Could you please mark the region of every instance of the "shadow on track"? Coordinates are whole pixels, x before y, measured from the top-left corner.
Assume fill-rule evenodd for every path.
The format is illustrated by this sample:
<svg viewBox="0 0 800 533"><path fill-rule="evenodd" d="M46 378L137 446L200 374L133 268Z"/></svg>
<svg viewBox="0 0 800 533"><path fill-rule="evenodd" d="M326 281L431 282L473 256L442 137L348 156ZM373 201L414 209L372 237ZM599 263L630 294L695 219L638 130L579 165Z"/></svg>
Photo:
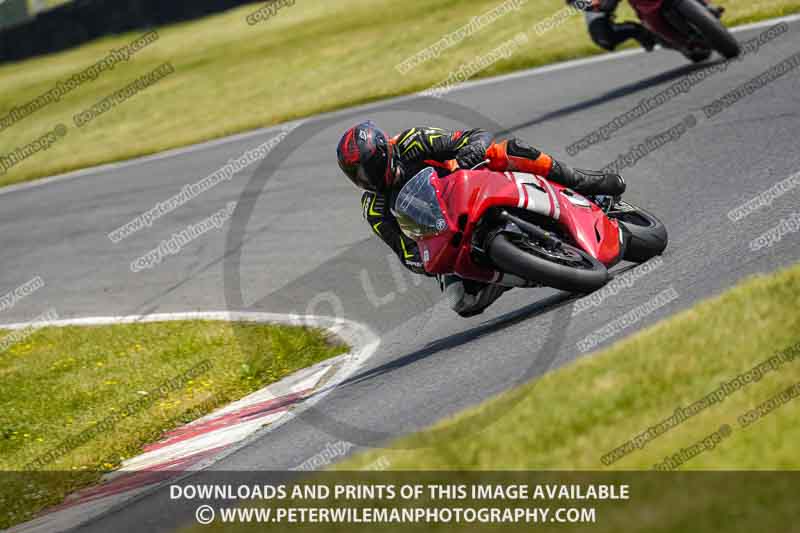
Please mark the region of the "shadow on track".
<svg viewBox="0 0 800 533"><path fill-rule="evenodd" d="M697 70L715 65L723 60L713 62L694 64L688 64L636 82L628 84L586 101L576 103L550 112L525 122L514 125L502 131L494 132L498 136L508 135L518 130L543 123L547 121L560 118L598 106L605 104L609 102L679 78Z"/></svg>
<svg viewBox="0 0 800 533"><path fill-rule="evenodd" d="M444 351L454 349L487 335L496 333L526 320L537 317L562 307L572 302L579 295L563 292L556 294L512 312L499 316L471 329L448 336L428 344L422 348L393 360L385 364L357 374L343 381L339 386L356 384L393 371Z"/></svg>
<svg viewBox="0 0 800 533"><path fill-rule="evenodd" d="M584 296L576 293L560 292L544 299L492 319L468 330L448 336L428 344L422 348L393 360L385 364L352 376L342 382L341 386L362 382L374 377L385 374L441 352L459 347L487 335L501 331L528 319L535 318L544 314L558 309ZM631 264L615 269L612 273L612 279L636 268L640 264Z"/></svg>

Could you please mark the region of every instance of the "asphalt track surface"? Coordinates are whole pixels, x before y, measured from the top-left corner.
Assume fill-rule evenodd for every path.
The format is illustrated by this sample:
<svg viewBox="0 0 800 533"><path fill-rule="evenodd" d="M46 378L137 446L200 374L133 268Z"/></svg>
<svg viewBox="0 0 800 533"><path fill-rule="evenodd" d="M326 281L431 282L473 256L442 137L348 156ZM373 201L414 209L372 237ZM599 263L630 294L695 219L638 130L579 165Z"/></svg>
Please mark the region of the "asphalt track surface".
<svg viewBox="0 0 800 533"><path fill-rule="evenodd" d="M583 355L575 343L669 287L680 296L605 343L600 348L710 296L714 296L748 275L787 267L800 259L800 233L788 234L774 246L752 253L749 242L793 213L800 191L792 191L735 224L726 216L729 211L800 169L800 75L794 70L709 120L700 108L800 50L800 23L791 22L789 32L617 132L609 140L568 158L565 147L695 69L674 52L628 53L567 68L545 69L466 86L444 98L474 110L513 134L578 166L601 167L649 136L666 130L693 112L698 125L624 172L629 184L628 200L653 210L666 224L672 238L662 266L594 309L571 319L573 300L569 295L547 290L512 290L483 315L465 321L449 311L432 279L397 278L386 249L360 217L359 194L342 178L333 157L340 132L359 118L370 116L391 131L420 124L463 126L456 121L419 110L418 100L403 97L391 112L382 104L308 120L305 129L328 120L272 173L254 166L116 245L107 233L219 168L229 159L273 137L276 130L266 130L169 154L18 188L0 194L2 235L0 287L14 288L38 274L47 285L3 314L3 322L26 321L52 307L63 317L222 309L304 313L313 301L340 302L345 317L366 323L381 336L382 345L367 365L311 412L259 437L212 467L217 471L285 470L301 463L335 441L347 440L359 447L379 447L393 437L414 431ZM133 273L129 263L175 233L241 198L253 205L249 217L236 213L234 224L245 228L241 244L226 227L207 234L151 270ZM138 500L81 528L86 531L168 531L192 521L192 514L157 494ZM491 420L477 418L459 430L463 432L491 431ZM736 33L740 41L758 35L764 28ZM321 315L335 312L326 303L312 308Z"/></svg>

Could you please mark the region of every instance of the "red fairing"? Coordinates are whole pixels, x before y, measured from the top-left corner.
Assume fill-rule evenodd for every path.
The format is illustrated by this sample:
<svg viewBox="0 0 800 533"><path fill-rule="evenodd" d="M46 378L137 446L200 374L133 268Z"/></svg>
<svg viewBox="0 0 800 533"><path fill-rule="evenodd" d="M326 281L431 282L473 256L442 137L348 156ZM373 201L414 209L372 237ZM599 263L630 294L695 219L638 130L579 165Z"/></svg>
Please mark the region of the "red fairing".
<svg viewBox="0 0 800 533"><path fill-rule="evenodd" d="M566 188L554 183L550 183L559 198L561 211L559 221L560 225L571 235L581 249L587 252L608 267L617 263L620 255L620 231L617 221L608 218L602 210L592 202L587 201L588 207L574 205L570 200L570 196L562 192ZM573 197L579 202L586 200L573 192Z"/></svg>
<svg viewBox="0 0 800 533"><path fill-rule="evenodd" d="M464 171L460 170L444 178L432 178L432 183L437 192L448 226L445 231L435 236L426 238L419 242L423 259L430 258L425 263L426 271L437 274L447 274L454 273L464 278L482 281L496 281L500 274L495 271L476 265L472 259L470 243L475 226L488 208L496 206L516 206L519 200L519 194L515 182L509 175L485 170ZM459 232L459 218L465 215L467 220L458 246L454 246L454 239Z"/></svg>

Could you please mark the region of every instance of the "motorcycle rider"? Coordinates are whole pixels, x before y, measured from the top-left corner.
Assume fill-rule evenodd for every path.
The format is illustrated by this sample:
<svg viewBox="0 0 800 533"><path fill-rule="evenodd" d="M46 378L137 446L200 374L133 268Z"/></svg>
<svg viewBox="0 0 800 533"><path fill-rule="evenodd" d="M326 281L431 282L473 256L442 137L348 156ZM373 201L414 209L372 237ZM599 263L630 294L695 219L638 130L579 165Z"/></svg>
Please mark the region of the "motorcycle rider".
<svg viewBox="0 0 800 533"><path fill-rule="evenodd" d="M588 31L593 41L599 46L609 51L613 50L620 44L629 39L635 39L646 51L652 51L656 43L655 36L642 25L634 22L614 23L613 18L614 13L618 6L620 0L567 0L567 4L576 9L584 11Z"/></svg>
<svg viewBox="0 0 800 533"><path fill-rule="evenodd" d="M652 51L657 42L679 51L692 61L701 61L709 58L710 52L704 48L699 48L680 44L682 40L666 24L662 29L663 34L660 39L642 25L634 22L614 23L613 18L620 0L566 0L567 4L576 9L584 11L587 27L592 40L599 46L610 51L614 50L618 45L631 38L635 39L647 52ZM707 0L699 0L719 19L724 12L724 8L712 4Z"/></svg>
<svg viewBox="0 0 800 533"><path fill-rule="evenodd" d="M587 196L599 195L620 196L625 192L626 184L620 175L593 171L574 169L515 138L495 143L492 135L481 129L451 131L432 127L413 127L391 138L371 121L365 121L347 130L342 137L337 148L338 163L345 175L359 188L365 191L361 199L363 214L377 236L393 249L405 267L418 274L426 274L416 243L402 233L391 211L391 207L404 184L426 166L440 166L444 161L455 160L460 168L470 169L487 160L489 169L500 171L516 171L533 173L559 183ZM462 279L453 274L442 279L442 288L452 307L460 316L468 317L480 314L505 291L505 287ZM444 176L447 171L439 168L439 174Z"/></svg>

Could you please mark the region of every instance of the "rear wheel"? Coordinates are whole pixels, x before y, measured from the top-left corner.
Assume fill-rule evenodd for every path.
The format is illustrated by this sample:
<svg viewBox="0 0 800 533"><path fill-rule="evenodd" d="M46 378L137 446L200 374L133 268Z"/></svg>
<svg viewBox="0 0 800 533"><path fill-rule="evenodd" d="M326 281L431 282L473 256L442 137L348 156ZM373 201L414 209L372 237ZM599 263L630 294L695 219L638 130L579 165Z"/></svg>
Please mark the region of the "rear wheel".
<svg viewBox="0 0 800 533"><path fill-rule="evenodd" d="M566 244L562 244L556 248L547 248L522 235L499 233L492 239L487 248L488 255L499 269L521 277L528 281L571 292L591 292L605 285L608 279L608 271L604 265L581 250Z"/></svg>
<svg viewBox="0 0 800 533"><path fill-rule="evenodd" d="M697 30L701 33L711 47L728 59L736 57L740 54L741 49L739 44L727 28L723 25L719 19L710 12L708 8L696 0L679 0L675 5L675 9Z"/></svg>
<svg viewBox="0 0 800 533"><path fill-rule="evenodd" d="M660 220L645 210L624 202L619 202L615 207L615 211L608 216L618 221L622 230L625 241L625 251L623 259L627 261L641 263L663 253L668 244L668 236L666 228Z"/></svg>

